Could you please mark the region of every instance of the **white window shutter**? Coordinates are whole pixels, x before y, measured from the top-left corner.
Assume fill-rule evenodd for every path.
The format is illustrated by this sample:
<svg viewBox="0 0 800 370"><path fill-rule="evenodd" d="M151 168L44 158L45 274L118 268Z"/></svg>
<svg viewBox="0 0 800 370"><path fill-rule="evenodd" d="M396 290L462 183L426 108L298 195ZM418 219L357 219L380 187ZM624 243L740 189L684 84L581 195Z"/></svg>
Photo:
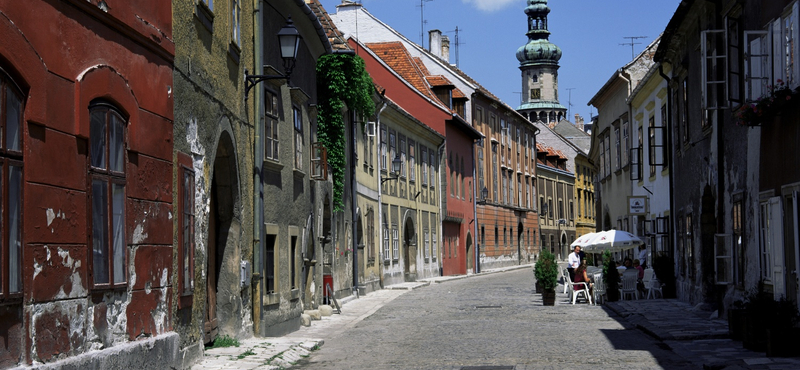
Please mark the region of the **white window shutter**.
<svg viewBox="0 0 800 370"><path fill-rule="evenodd" d="M785 266L783 235L783 215L780 197L774 197L769 199L769 234L771 251L771 260L773 264L772 275L773 292L776 300L786 295L785 280L784 272Z"/></svg>
<svg viewBox="0 0 800 370"><path fill-rule="evenodd" d="M753 101L761 97L766 91L766 86L769 80L769 50L767 41L769 33L765 31L744 31L744 37L745 59L744 63L745 83L745 101Z"/></svg>
<svg viewBox="0 0 800 370"><path fill-rule="evenodd" d="M794 33L793 38L794 42L793 43L791 52L793 56L792 60L794 61L793 68L793 74L794 78L791 82L790 88L794 89L800 86L800 58L800 49L798 45L800 42L798 35L798 21L800 21L800 6L796 1L793 5L791 16L791 22L793 26L792 32Z"/></svg>
<svg viewBox="0 0 800 370"><path fill-rule="evenodd" d="M717 285L727 285L732 284L733 279L732 276L733 269L732 260L732 234L715 234L715 280Z"/></svg>
<svg viewBox="0 0 800 370"><path fill-rule="evenodd" d="M727 70L727 33L723 30L706 30L701 32L701 51L703 63L701 68L702 78L702 109L715 110L728 108L727 99L727 79L728 75Z"/></svg>
<svg viewBox="0 0 800 370"><path fill-rule="evenodd" d="M778 79L784 79L783 72L783 64L782 37L782 22L780 18L771 23L771 31L770 33L771 37L772 53L771 64L772 78L770 81L770 85L775 85Z"/></svg>

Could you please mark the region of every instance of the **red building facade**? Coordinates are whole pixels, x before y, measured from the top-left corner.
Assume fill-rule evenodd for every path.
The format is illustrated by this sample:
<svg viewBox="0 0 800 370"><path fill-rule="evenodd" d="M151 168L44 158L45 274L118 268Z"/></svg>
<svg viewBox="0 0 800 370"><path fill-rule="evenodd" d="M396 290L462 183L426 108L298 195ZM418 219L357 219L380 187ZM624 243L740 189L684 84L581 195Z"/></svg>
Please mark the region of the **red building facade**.
<svg viewBox="0 0 800 370"><path fill-rule="evenodd" d="M136 340L172 341L172 331L173 211L172 70L173 56L171 3L155 0L129 1L37 0L22 2L0 0L0 68L2 132L2 241L0 271L0 368L36 362L46 363ZM155 345L155 351L170 346Z"/></svg>

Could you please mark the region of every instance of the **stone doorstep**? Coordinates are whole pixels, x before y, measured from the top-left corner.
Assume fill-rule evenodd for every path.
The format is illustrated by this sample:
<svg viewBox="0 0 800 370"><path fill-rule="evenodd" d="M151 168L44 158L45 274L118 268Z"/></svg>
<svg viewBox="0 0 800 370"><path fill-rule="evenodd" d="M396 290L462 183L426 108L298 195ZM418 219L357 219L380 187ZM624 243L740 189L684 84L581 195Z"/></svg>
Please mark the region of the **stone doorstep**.
<svg viewBox="0 0 800 370"><path fill-rule="evenodd" d="M263 340L251 339L246 340L238 347L213 348L205 351L205 358L199 363L193 366L193 369L238 369L242 370L251 369L285 369L290 367L301 359L310 355L312 350L323 345L324 341L320 339L313 339L298 341L289 341L279 338L263 338ZM250 350L255 353L239 359L239 356Z"/></svg>

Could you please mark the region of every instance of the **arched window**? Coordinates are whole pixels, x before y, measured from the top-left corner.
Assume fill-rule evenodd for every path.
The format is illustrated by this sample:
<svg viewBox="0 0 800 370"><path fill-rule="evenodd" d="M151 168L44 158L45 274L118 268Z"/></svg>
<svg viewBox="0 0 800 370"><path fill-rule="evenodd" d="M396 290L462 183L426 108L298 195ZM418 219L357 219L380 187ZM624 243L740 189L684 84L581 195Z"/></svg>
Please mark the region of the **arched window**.
<svg viewBox="0 0 800 370"><path fill-rule="evenodd" d="M92 228L91 236L93 255L92 274L94 287L112 287L124 285L127 281L125 268L127 259L125 235L125 186L126 182L125 167L126 120L117 109L105 102L93 102L90 106L90 140L89 155L90 159L89 176L91 183L90 196Z"/></svg>
<svg viewBox="0 0 800 370"><path fill-rule="evenodd" d="M12 80L0 70L0 126L0 205L2 209L0 224L0 285L0 301L7 298L15 298L21 295L23 289L22 276L22 202L23 156L22 145L23 109L24 95Z"/></svg>

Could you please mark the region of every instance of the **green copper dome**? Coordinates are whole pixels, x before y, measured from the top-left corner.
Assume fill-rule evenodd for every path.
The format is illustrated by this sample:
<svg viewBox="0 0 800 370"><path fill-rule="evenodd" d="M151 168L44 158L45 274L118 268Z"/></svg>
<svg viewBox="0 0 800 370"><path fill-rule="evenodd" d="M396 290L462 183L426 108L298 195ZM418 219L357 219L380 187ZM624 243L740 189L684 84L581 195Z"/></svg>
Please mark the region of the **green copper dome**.
<svg viewBox="0 0 800 370"><path fill-rule="evenodd" d="M522 66L540 64L557 64L562 56L562 52L559 47L545 39L539 40L532 40L517 50L516 56Z"/></svg>
<svg viewBox="0 0 800 370"><path fill-rule="evenodd" d="M550 9L547 5L547 0L528 0L525 12L528 17L528 31L526 34L529 39L528 43L517 50L516 56L522 66L546 64L557 64L563 54L560 48L548 40L550 34L547 23L547 19Z"/></svg>
<svg viewBox="0 0 800 370"><path fill-rule="evenodd" d="M528 5L525 10L525 13L529 15L536 14L548 14L550 11L550 9L547 5L547 0L527 0Z"/></svg>

